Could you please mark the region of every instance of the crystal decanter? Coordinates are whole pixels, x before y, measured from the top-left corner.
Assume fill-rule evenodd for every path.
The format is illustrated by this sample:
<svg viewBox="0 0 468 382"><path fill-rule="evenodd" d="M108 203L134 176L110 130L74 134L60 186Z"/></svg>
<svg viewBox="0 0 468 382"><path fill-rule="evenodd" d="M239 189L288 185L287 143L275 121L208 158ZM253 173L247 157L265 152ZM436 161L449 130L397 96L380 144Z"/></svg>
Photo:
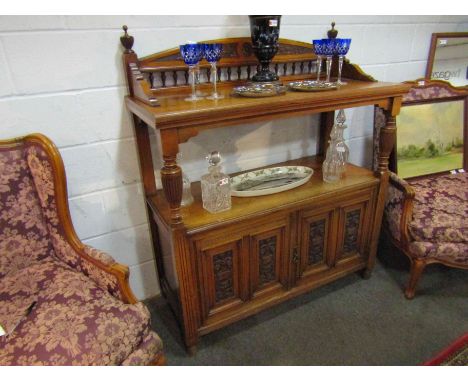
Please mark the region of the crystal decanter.
<svg viewBox="0 0 468 382"><path fill-rule="evenodd" d="M330 139L325 159L322 166L323 180L329 183L337 182L343 175L345 171L346 162L347 162L349 154L349 150L344 141L343 134L346 127L345 122L346 120L344 111L340 110L336 118L335 123L330 134Z"/></svg>
<svg viewBox="0 0 468 382"><path fill-rule="evenodd" d="M215 213L231 209L231 195L230 180L229 176L221 172L221 169L219 165L221 158L218 151L214 151L206 157L209 163L208 169L209 173L201 177L201 183L203 206L205 209L211 213Z"/></svg>

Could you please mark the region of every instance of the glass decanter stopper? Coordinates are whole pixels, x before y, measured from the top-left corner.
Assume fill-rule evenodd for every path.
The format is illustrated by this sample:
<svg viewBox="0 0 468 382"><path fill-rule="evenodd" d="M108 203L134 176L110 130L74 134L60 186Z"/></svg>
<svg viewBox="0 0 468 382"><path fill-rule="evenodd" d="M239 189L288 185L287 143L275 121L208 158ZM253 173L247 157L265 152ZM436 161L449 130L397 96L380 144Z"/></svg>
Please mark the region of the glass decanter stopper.
<svg viewBox="0 0 468 382"><path fill-rule="evenodd" d="M343 136L344 130L347 126L344 124L346 120L345 115L343 110L339 110L335 123L330 134L330 139L325 159L322 166L323 180L329 183L337 182L343 175L345 171L345 166L348 160L349 150L346 144L345 144Z"/></svg>
<svg viewBox="0 0 468 382"><path fill-rule="evenodd" d="M201 183L203 206L205 209L211 213L215 213L231 209L231 195L230 180L229 176L221 172L221 169L219 165L221 158L218 151L214 151L206 157L209 163L208 169L209 173L201 177Z"/></svg>
<svg viewBox="0 0 468 382"><path fill-rule="evenodd" d="M182 172L183 191L182 195L181 206L185 207L191 205L194 201L193 194L192 196L191 189L191 183L189 178L186 173L183 171ZM181 153L177 153L177 160L179 163L182 157Z"/></svg>

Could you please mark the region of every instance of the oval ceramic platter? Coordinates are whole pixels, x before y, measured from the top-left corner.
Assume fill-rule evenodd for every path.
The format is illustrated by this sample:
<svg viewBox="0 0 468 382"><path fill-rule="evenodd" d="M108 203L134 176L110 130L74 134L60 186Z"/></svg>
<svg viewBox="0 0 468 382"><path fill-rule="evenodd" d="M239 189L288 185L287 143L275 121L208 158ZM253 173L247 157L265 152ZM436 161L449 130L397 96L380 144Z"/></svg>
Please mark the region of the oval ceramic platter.
<svg viewBox="0 0 468 382"><path fill-rule="evenodd" d="M309 180L313 173L313 169L302 166L283 166L252 171L235 176L231 180L231 192L232 196L241 197L248 197L266 195L282 192L299 186L304 184Z"/></svg>

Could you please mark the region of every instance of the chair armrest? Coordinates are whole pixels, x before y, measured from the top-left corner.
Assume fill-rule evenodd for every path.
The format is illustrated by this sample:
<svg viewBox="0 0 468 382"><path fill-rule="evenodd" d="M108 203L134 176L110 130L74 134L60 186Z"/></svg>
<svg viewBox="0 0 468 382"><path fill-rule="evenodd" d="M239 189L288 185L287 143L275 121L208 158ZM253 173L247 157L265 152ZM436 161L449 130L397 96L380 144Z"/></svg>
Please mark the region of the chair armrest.
<svg viewBox="0 0 468 382"><path fill-rule="evenodd" d="M82 259L82 270L100 286L108 291L114 296L127 303L136 303L138 301L129 287L129 270L128 266L116 262L111 256L104 252L87 245L83 245L83 252L78 254Z"/></svg>
<svg viewBox="0 0 468 382"><path fill-rule="evenodd" d="M415 197L414 189L404 180L400 178L394 173L390 171L389 186L385 208L386 224L395 240L399 241L404 248L408 245L410 238L408 227L412 217L414 197Z"/></svg>
<svg viewBox="0 0 468 382"><path fill-rule="evenodd" d="M56 227L51 228L50 232L56 256L62 261L71 267L81 272L90 278L99 286L110 293L110 294L126 303L135 303L138 301L133 294L129 285L129 270L127 266L116 262L111 256L104 252L82 243L78 238L73 230L60 232Z"/></svg>

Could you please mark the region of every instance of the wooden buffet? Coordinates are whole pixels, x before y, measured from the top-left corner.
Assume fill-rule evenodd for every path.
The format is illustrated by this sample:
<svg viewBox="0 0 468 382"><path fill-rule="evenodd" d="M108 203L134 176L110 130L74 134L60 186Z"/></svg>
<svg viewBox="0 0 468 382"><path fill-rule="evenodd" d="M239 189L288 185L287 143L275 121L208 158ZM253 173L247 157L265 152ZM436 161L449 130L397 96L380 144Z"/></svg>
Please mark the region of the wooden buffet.
<svg viewBox="0 0 468 382"><path fill-rule="evenodd" d="M219 100L183 101L189 90L186 67L175 49L139 59L132 49L133 37L129 36L126 29L121 41L125 49L123 56L129 91L125 101L133 119L157 269L162 292L173 310L181 327L187 350L193 352L200 336L305 292L359 270L368 278L374 265L388 179L388 159L395 140L395 117L399 113L402 97L409 89L410 85L377 82L346 60L342 72L348 83L337 90L316 93L288 92L284 95L268 98L242 98L230 96L232 87L249 79L257 63L251 51L250 38L218 39L225 47L219 70L222 79L219 88L226 98ZM256 121L262 121L321 112L320 135L316 156L285 162L313 167L315 173L307 184L282 193L252 198L232 198L232 210L211 215L202 208L199 181L192 184L195 201L191 206L181 208L182 182L181 170L176 161L178 146L204 130ZM380 131L379 163L377 172L349 164L344 179L333 185L322 182L321 165L336 110L374 104L383 109L388 122ZM272 63L282 82L315 77L315 57L310 44L280 38L280 49ZM164 165L161 171L162 191L156 188L149 134L150 128L160 135ZM209 77L209 67L201 64L201 71ZM200 84L201 88L210 89L211 84ZM337 73L335 64L331 74Z"/></svg>

